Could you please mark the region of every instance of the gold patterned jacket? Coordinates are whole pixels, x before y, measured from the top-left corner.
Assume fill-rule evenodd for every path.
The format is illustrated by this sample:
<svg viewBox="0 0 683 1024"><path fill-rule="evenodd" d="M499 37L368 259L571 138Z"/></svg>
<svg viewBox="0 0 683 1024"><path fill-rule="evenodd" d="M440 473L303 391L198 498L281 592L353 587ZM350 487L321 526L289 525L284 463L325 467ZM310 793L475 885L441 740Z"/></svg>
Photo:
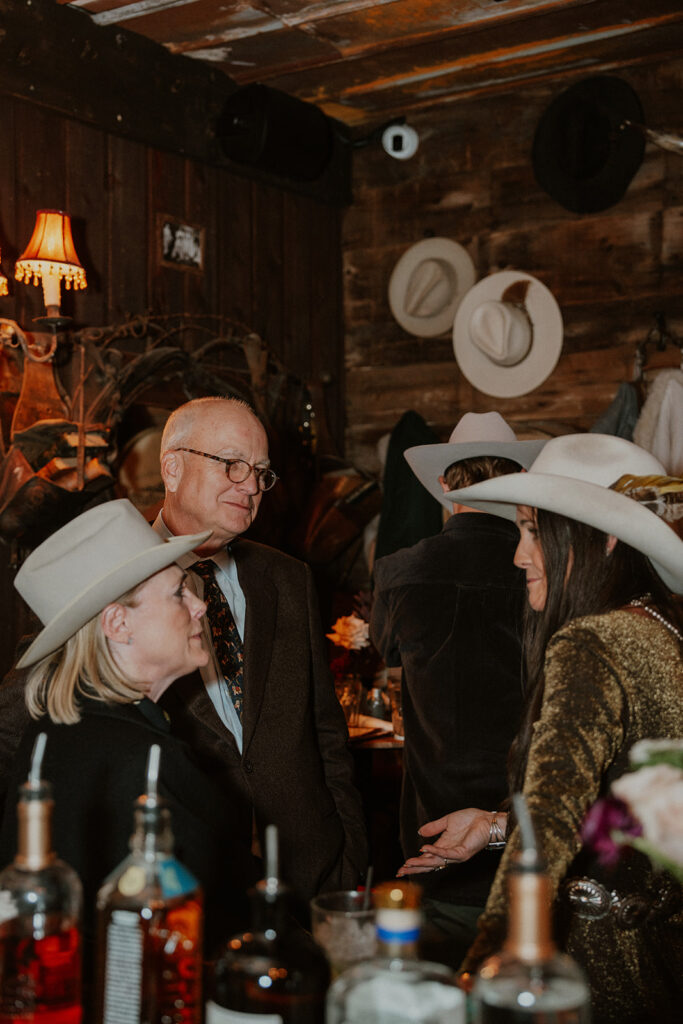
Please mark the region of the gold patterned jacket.
<svg viewBox="0 0 683 1024"><path fill-rule="evenodd" d="M593 1024L680 1020L683 983L683 891L667 873L657 872L642 854L629 850L612 871L601 867L582 845L580 830L587 811L596 800L606 795L611 782L629 769L628 750L640 739L683 737L683 660L680 643L667 628L638 609L626 609L574 620L553 636L546 652L544 700L532 737L524 791L556 895L556 936L561 947L577 960L587 973L592 992ZM507 872L520 843L517 828L510 836L473 944L462 968L475 970L483 958L500 949L506 932ZM586 920L567 908L560 892L563 881L572 876L592 877L616 894L614 908L599 920ZM662 894L668 902L662 910Z"/></svg>

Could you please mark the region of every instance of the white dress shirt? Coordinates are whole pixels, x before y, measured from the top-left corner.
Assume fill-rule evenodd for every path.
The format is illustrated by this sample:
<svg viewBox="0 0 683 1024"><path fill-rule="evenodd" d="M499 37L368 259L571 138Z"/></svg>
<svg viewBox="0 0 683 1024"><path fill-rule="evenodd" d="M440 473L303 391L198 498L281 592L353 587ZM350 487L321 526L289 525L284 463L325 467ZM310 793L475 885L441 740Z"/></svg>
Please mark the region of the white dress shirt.
<svg viewBox="0 0 683 1024"><path fill-rule="evenodd" d="M220 669L214 649L208 617L204 615L203 622L205 644L211 655L208 664L199 669L207 693L226 728L234 735L240 754L243 746L242 724L232 702L228 686ZM238 579L236 563L224 547L210 557L215 564L215 578L230 607L240 638L244 639L244 628L246 613L246 600ZM197 595L203 599L204 583L202 579L192 572L192 565L198 558L191 552L176 560L183 569L189 570L191 582ZM161 512L152 526L160 536L167 538L173 535L166 525Z"/></svg>

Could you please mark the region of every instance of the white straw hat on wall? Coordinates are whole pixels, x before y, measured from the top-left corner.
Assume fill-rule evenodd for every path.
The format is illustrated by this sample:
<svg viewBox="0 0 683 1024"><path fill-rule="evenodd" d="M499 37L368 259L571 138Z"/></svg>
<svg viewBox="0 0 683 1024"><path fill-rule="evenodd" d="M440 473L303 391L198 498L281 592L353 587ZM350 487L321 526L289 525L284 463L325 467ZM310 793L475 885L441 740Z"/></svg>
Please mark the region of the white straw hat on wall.
<svg viewBox="0 0 683 1024"><path fill-rule="evenodd" d="M454 318L460 302L476 279L474 264L466 249L448 238L435 237L424 239L410 247L399 259L392 273L388 288L389 305L396 320L408 332L419 337L436 337L447 333L452 329Z"/></svg>
<svg viewBox="0 0 683 1024"><path fill-rule="evenodd" d="M474 387L486 394L497 397L514 397L533 391L552 373L560 355L563 337L563 320L557 301L548 288L532 275L518 271L502 271L490 275L476 283L464 297L459 305L453 327L453 343L455 356L461 371Z"/></svg>

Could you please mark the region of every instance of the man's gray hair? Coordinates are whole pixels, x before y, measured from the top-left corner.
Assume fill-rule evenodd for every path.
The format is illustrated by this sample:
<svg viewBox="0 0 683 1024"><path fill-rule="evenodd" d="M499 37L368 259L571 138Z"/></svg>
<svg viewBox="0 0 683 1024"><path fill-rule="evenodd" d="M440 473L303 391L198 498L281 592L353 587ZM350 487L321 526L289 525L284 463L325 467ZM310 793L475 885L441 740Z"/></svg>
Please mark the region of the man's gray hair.
<svg viewBox="0 0 683 1024"><path fill-rule="evenodd" d="M258 419L252 407L244 400L232 397L208 396L189 401L175 409L168 418L162 436L160 454L182 447L188 447L194 433L197 422L205 412L217 403L226 404L233 408L246 410Z"/></svg>

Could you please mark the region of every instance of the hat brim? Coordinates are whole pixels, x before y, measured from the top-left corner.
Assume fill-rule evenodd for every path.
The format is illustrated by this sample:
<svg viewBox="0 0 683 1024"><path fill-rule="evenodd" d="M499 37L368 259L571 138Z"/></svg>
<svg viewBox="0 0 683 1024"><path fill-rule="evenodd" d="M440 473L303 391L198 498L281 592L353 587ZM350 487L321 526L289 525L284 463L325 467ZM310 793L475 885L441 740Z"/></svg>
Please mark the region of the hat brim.
<svg viewBox="0 0 683 1024"><path fill-rule="evenodd" d="M18 668L29 667L56 650L92 618L122 595L156 573L169 566L179 558L198 547L211 535L211 531L204 531L197 534L171 538L140 553L94 581L46 624L16 664Z"/></svg>
<svg viewBox="0 0 683 1024"><path fill-rule="evenodd" d="M476 283L464 297L458 308L453 328L453 348L460 370L471 384L484 394L501 398L515 397L531 392L548 378L555 368L561 352L563 337L563 321L559 306L551 291L539 280L529 274L518 271L501 271L490 275ZM523 360L512 366L499 366L480 350L472 341L469 328L473 313L484 301L499 300L510 286L519 281L529 282L524 304L533 327L532 346Z"/></svg>
<svg viewBox="0 0 683 1024"><path fill-rule="evenodd" d="M669 526L654 513L633 499L603 486L569 477L531 472L512 474L484 481L469 487L449 492L446 497L449 501L461 503L515 521L517 505L525 505L561 514L612 535L644 554L667 587L675 593L683 593L683 542Z"/></svg>
<svg viewBox="0 0 683 1024"><path fill-rule="evenodd" d="M438 479L449 466L456 462L471 458L486 456L509 459L528 469L531 465L546 443L543 439L512 442L473 442L436 444L416 446L406 450L404 456L414 474L427 491L446 508L450 511L453 503L446 496Z"/></svg>
<svg viewBox="0 0 683 1024"><path fill-rule="evenodd" d="M473 261L465 248L451 239L436 237L424 239L412 246L400 257L391 275L388 288L388 299L393 316L406 331L418 337L435 337L446 334L451 330L458 307L463 297L476 281L476 273ZM457 287L450 302L438 313L430 317L410 315L404 307L405 294L412 274L418 264L430 259L441 260L451 265L455 272Z"/></svg>

